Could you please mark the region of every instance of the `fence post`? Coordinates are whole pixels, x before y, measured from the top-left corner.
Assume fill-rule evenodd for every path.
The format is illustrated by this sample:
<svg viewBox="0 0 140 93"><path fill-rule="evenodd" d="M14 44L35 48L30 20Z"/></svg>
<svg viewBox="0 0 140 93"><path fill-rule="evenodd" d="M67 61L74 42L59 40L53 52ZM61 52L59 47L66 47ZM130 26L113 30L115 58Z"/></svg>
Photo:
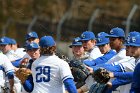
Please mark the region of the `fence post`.
<svg viewBox="0 0 140 93"><path fill-rule="evenodd" d="M130 30L130 25L131 27L130 23L131 25L131 20L138 7L136 4L135 4L131 10L127 18L126 25L126 35L127 37Z"/></svg>
<svg viewBox="0 0 140 93"><path fill-rule="evenodd" d="M92 25L96 18L99 13L99 8L97 8L93 13L89 21L88 26L88 30L91 31L92 31Z"/></svg>
<svg viewBox="0 0 140 93"><path fill-rule="evenodd" d="M33 25L34 25L37 20L37 16L34 16L33 20L32 20L27 29L27 33L31 32L32 30Z"/></svg>

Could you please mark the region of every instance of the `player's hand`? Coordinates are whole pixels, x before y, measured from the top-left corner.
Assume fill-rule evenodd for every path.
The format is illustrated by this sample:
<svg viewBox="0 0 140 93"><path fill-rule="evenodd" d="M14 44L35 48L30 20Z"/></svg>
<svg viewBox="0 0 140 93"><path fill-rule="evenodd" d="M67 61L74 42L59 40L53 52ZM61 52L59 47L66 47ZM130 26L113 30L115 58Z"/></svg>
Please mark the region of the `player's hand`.
<svg viewBox="0 0 140 93"><path fill-rule="evenodd" d="M111 82L107 82L107 84L108 88L112 88L112 83Z"/></svg>
<svg viewBox="0 0 140 93"><path fill-rule="evenodd" d="M109 72L109 74L110 78L114 78L114 73L113 72Z"/></svg>
<svg viewBox="0 0 140 93"><path fill-rule="evenodd" d="M94 73L93 68L92 68L88 66L85 67L89 70L90 74L93 74Z"/></svg>

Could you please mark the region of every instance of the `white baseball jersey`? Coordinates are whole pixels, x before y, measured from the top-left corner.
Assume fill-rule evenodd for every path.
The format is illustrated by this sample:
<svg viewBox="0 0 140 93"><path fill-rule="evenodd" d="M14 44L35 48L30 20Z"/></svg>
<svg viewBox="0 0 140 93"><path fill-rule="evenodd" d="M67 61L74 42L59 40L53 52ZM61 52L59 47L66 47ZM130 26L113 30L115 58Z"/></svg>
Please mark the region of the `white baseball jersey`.
<svg viewBox="0 0 140 93"><path fill-rule="evenodd" d="M15 50L11 50L5 54L11 62L17 60L22 58L13 51ZM21 93L21 84L19 79L15 76L14 77L14 86L17 93ZM6 83L8 84L5 84L9 87L10 87L9 84L9 82L7 78L6 79Z"/></svg>
<svg viewBox="0 0 140 93"><path fill-rule="evenodd" d="M15 54L17 54L20 58L24 58L22 57L27 53L23 51L26 49L22 48L18 48L15 50Z"/></svg>
<svg viewBox="0 0 140 93"><path fill-rule="evenodd" d="M125 72L133 72L136 65L135 62L135 58L133 57L129 57L131 58L125 61L121 60L123 61L120 61L119 65L120 65L122 69L124 69Z"/></svg>
<svg viewBox="0 0 140 93"><path fill-rule="evenodd" d="M97 58L103 55L103 53L102 55L98 47L96 46L94 46L94 47L89 54L89 58L87 58L92 60Z"/></svg>
<svg viewBox="0 0 140 93"><path fill-rule="evenodd" d="M10 61L14 61L19 59L22 58L13 51L15 50L11 50L9 51L5 54L9 59Z"/></svg>
<svg viewBox="0 0 140 93"><path fill-rule="evenodd" d="M108 63L107 61L106 64L117 63L121 60L127 58L131 58L128 56L126 56L126 49L122 48L124 49L122 49L114 56L109 60L108 59Z"/></svg>
<svg viewBox="0 0 140 93"><path fill-rule="evenodd" d="M5 80L5 73L7 74L7 73L15 71L14 70L14 68L10 61L7 57L8 56L3 55L5 54L0 53L0 66L4 68L4 69L5 70L0 70L0 86L4 86ZM4 72L2 71L6 71Z"/></svg>
<svg viewBox="0 0 140 93"><path fill-rule="evenodd" d="M64 86L63 81L68 78L73 78L72 74L71 73L69 65L66 62L59 58L55 55L51 56L42 56L33 62L32 67L32 72L34 85L34 89L32 93L65 93L65 89Z"/></svg>

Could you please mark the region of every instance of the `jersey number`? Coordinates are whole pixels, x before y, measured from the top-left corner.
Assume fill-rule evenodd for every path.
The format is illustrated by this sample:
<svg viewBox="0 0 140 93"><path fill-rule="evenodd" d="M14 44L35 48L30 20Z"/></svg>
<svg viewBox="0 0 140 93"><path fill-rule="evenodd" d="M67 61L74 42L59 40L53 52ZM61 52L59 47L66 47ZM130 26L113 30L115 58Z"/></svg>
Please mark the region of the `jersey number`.
<svg viewBox="0 0 140 93"><path fill-rule="evenodd" d="M44 67L37 67L36 70L38 73L36 75L36 82L49 82L50 80L50 66L46 66ZM43 76L44 76L44 77L43 78Z"/></svg>

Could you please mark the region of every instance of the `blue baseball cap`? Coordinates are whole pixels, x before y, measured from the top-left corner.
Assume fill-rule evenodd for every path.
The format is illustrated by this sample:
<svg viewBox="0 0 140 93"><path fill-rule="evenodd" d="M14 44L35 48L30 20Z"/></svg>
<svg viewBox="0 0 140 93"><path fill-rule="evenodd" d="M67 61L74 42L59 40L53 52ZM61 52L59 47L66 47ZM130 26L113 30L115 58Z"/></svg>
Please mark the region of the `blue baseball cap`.
<svg viewBox="0 0 140 93"><path fill-rule="evenodd" d="M27 40L31 38L38 38L38 36L36 32L28 32L30 33L26 34L26 38L25 36L26 40Z"/></svg>
<svg viewBox="0 0 140 93"><path fill-rule="evenodd" d="M82 42L80 40L82 39L80 37L76 37L75 39L74 37L72 44L68 47L72 48L72 46L82 46Z"/></svg>
<svg viewBox="0 0 140 93"><path fill-rule="evenodd" d="M40 48L38 44L34 42L32 42L26 46L26 48L27 50L38 49Z"/></svg>
<svg viewBox="0 0 140 93"><path fill-rule="evenodd" d="M105 37L109 35L108 34L104 32L100 32L99 34L98 32L97 39L97 44L95 45L99 46L101 45L108 44L110 42L109 38Z"/></svg>
<svg viewBox="0 0 140 93"><path fill-rule="evenodd" d="M16 45L14 44L18 44L17 43L15 39L11 39L11 44Z"/></svg>
<svg viewBox="0 0 140 93"><path fill-rule="evenodd" d="M136 31L131 31L133 32L129 32L128 37L136 36L140 36L140 33Z"/></svg>
<svg viewBox="0 0 140 93"><path fill-rule="evenodd" d="M41 37L41 38L39 43L40 47L48 47L55 46L56 43L55 42L52 36L45 36Z"/></svg>
<svg viewBox="0 0 140 93"><path fill-rule="evenodd" d="M10 38L6 37L2 37L0 40L0 45L7 45L11 43L11 42Z"/></svg>
<svg viewBox="0 0 140 93"><path fill-rule="evenodd" d="M106 37L117 37L115 38L120 37L121 37L125 38L125 34L123 29L118 27L114 27L116 28L111 29L110 34Z"/></svg>
<svg viewBox="0 0 140 93"><path fill-rule="evenodd" d="M140 37L140 33L135 31L131 32L130 32L128 36L124 45L129 46L140 46L140 41L139 43Z"/></svg>
<svg viewBox="0 0 140 93"><path fill-rule="evenodd" d="M82 41L86 41L95 39L95 36L93 32L89 31L86 31L82 33L80 37Z"/></svg>

